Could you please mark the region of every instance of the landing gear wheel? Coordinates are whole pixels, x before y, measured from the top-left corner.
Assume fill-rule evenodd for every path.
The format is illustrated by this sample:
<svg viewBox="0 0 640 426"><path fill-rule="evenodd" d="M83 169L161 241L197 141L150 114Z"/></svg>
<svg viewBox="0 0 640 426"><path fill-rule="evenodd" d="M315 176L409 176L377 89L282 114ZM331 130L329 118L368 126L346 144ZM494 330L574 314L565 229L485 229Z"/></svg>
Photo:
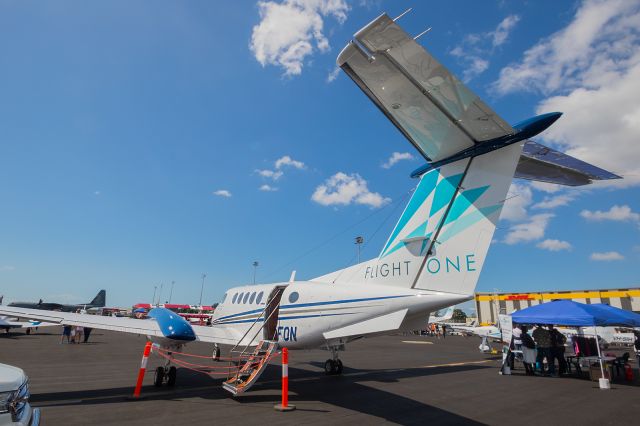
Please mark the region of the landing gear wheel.
<svg viewBox="0 0 640 426"><path fill-rule="evenodd" d="M216 346L213 351L212 356L213 360L217 362L221 359L220 358L221 353L220 348Z"/></svg>
<svg viewBox="0 0 640 426"><path fill-rule="evenodd" d="M175 385L176 381L177 374L177 370L175 366L171 366L169 369L167 376L167 385L171 387Z"/></svg>
<svg viewBox="0 0 640 426"><path fill-rule="evenodd" d="M161 387L163 383L165 371L164 373L164 367L158 367L155 371L154 381L154 385L157 387Z"/></svg>
<svg viewBox="0 0 640 426"><path fill-rule="evenodd" d="M342 361L338 359L339 360L334 361L335 365L336 365L335 374L337 375L341 375L343 371L343 365Z"/></svg>
<svg viewBox="0 0 640 426"><path fill-rule="evenodd" d="M27 334L25 335L30 335L31 333L31 329L29 328L27 328L25 332Z"/></svg>
<svg viewBox="0 0 640 426"><path fill-rule="evenodd" d="M324 367L326 375L334 375L336 372L336 364L333 359L328 359L325 363Z"/></svg>

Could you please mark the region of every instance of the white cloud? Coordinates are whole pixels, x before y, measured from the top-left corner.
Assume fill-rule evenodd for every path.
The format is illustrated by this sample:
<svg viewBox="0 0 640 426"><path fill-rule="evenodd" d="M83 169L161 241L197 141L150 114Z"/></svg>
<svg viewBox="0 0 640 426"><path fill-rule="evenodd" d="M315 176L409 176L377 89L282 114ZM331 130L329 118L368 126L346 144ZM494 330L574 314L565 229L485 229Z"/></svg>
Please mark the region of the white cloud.
<svg viewBox="0 0 640 426"><path fill-rule="evenodd" d="M99 196L101 195L101 191L97 190L95 192L94 190L94 194L95 196Z"/></svg>
<svg viewBox="0 0 640 426"><path fill-rule="evenodd" d="M527 207L532 203L532 192L529 186L516 183L512 183L509 189L506 200L503 207L500 218L502 220L507 220L512 222L521 221L527 219Z"/></svg>
<svg viewBox="0 0 640 426"><path fill-rule="evenodd" d="M311 197L313 201L325 206L358 204L365 205L375 208L380 207L390 202L391 199L384 197L378 193L372 192L368 189L368 184L359 174L346 174L342 172L338 172L326 180L323 184L318 186Z"/></svg>
<svg viewBox="0 0 640 426"><path fill-rule="evenodd" d="M508 37L510 32L520 20L520 17L516 15L509 15L498 25L495 31L491 33L492 37L492 45L495 47L499 46L505 43Z"/></svg>
<svg viewBox="0 0 640 426"><path fill-rule="evenodd" d="M328 73L326 81L328 82L326 83L331 83L336 80L340 72L340 68L336 66L332 71Z"/></svg>
<svg viewBox="0 0 640 426"><path fill-rule="evenodd" d="M555 239L547 239L535 245L539 248L551 251L572 250L572 245L568 242Z"/></svg>
<svg viewBox="0 0 640 426"><path fill-rule="evenodd" d="M286 77L301 74L305 59L315 51L326 52L330 49L328 40L323 31L324 19L332 15L339 23L343 23L346 19L349 6L345 0L285 0L281 2L271 1L258 1L259 14L261 19L259 23L253 27L250 48L256 59L262 66L271 65L279 66L284 69Z"/></svg>
<svg viewBox="0 0 640 426"><path fill-rule="evenodd" d="M278 191L278 188L270 186L271 185L265 184L259 187L260 192L261 191L266 192L273 192Z"/></svg>
<svg viewBox="0 0 640 426"><path fill-rule="evenodd" d="M394 165L400 161L405 160L413 160L414 156L410 153L407 152L403 153L397 152L393 152L390 158L384 163L383 163L381 167L387 169L391 168Z"/></svg>
<svg viewBox="0 0 640 426"><path fill-rule="evenodd" d="M619 253L615 251L611 251L607 252L595 252L590 255L590 259L596 261L613 261L624 260L624 256Z"/></svg>
<svg viewBox="0 0 640 426"><path fill-rule="evenodd" d="M557 207L564 206L568 205L571 201L573 201L575 197L574 195L562 194L564 195L559 195L552 197L545 197L542 201L537 203L532 206L535 209L553 209Z"/></svg>
<svg viewBox="0 0 640 426"><path fill-rule="evenodd" d="M2 265L4 266L0 266L0 271L14 271L15 269L15 267L10 265Z"/></svg>
<svg viewBox="0 0 640 426"><path fill-rule="evenodd" d="M537 112L563 111L563 117L543 134L543 139L558 144L571 155L624 176L625 180L617 180L601 185L628 186L640 184L640 150L637 143L640 132L640 106L637 101L640 87L640 2L621 0L587 0L580 5L571 23L565 28L542 40L525 52L521 62L504 67L493 86L498 94L536 91L550 96L539 103Z"/></svg>
<svg viewBox="0 0 640 426"><path fill-rule="evenodd" d="M602 211L598 210L594 211L586 210L581 211L580 215L584 218L591 221L603 221L607 220L614 221L623 221L640 223L640 213L633 212L628 205L614 205L607 211Z"/></svg>
<svg viewBox="0 0 640 426"><path fill-rule="evenodd" d="M531 187L539 191L545 192L551 194L556 193L564 189L566 187L556 184L554 184L545 182L535 181L534 181L529 182L529 183Z"/></svg>
<svg viewBox="0 0 640 426"><path fill-rule="evenodd" d="M232 196L231 192L227 190L223 189L221 189L213 192L213 195L224 197L226 197L227 198Z"/></svg>
<svg viewBox="0 0 640 426"><path fill-rule="evenodd" d="M549 221L556 215L549 213L548 213L531 216L528 222L518 224L511 226L504 240L505 243L511 245L523 242L538 240L544 237L545 231Z"/></svg>
<svg viewBox="0 0 640 426"><path fill-rule="evenodd" d="M278 170L277 171L266 169L260 170L262 169L256 169L255 172L261 176L261 177L273 179L275 181L277 181L283 174L283 172Z"/></svg>
<svg viewBox="0 0 640 426"><path fill-rule="evenodd" d="M289 166L293 167L297 169L305 169L306 165L301 161L293 160L290 156L286 155L276 160L275 165L275 169L280 169L284 166Z"/></svg>
<svg viewBox="0 0 640 426"><path fill-rule="evenodd" d="M495 30L490 32L469 34L465 37L461 44L450 51L451 55L457 57L461 63L465 65L465 69L462 76L463 81L467 82L485 71L490 65L489 59L492 55L495 48L500 46L506 42L510 32L520 19L518 15L510 15L503 19L498 25Z"/></svg>

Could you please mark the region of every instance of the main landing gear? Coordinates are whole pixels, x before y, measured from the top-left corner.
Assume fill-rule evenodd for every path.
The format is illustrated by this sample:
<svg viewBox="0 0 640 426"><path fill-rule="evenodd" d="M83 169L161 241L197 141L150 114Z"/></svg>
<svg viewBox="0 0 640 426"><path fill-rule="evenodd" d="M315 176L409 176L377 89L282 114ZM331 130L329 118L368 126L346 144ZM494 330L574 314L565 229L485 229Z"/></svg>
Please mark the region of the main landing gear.
<svg viewBox="0 0 640 426"><path fill-rule="evenodd" d="M170 359L166 359L165 366L160 366L156 368L154 378L154 384L156 387L160 387L166 382L167 386L173 387L176 383L177 374L177 370L175 366L170 366ZM170 355L172 353L167 353Z"/></svg>
<svg viewBox="0 0 640 426"><path fill-rule="evenodd" d="M332 353L332 358L327 360L324 365L325 374L330 375L338 375L342 374L343 370L343 365L342 361L338 357L338 349L332 346L330 349Z"/></svg>

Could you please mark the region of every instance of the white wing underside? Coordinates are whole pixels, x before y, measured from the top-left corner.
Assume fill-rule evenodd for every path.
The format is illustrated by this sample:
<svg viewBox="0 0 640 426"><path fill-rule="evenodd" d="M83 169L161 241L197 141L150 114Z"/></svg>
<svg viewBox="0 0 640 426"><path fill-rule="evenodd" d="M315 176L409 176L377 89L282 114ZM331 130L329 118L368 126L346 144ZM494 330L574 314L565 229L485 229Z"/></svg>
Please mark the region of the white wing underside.
<svg viewBox="0 0 640 426"><path fill-rule="evenodd" d="M339 55L337 63L358 85L417 149L430 161L438 161L485 141L512 133L513 129L481 100L390 18L385 13L354 35L355 40L348 44Z"/></svg>
<svg viewBox="0 0 640 426"><path fill-rule="evenodd" d="M41 321L58 325L66 325L87 327L106 330L159 337L165 337L157 322L152 319L137 319L121 317L114 317L72 313L0 306L0 315ZM225 344L235 344L239 338L234 339L235 331L223 326L206 327L202 326L192 326L198 341Z"/></svg>

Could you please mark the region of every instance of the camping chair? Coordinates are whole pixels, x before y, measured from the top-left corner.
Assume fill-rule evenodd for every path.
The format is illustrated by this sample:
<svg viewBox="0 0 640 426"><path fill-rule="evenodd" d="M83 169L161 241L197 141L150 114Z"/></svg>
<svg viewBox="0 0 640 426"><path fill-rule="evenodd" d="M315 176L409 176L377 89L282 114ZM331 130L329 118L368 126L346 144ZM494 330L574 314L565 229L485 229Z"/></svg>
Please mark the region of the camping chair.
<svg viewBox="0 0 640 426"><path fill-rule="evenodd" d="M620 370L621 368L624 374L625 365L628 363L630 357L630 353L629 352L625 352L622 356L616 358L612 363L612 364L615 368L616 372L616 376L620 374Z"/></svg>

